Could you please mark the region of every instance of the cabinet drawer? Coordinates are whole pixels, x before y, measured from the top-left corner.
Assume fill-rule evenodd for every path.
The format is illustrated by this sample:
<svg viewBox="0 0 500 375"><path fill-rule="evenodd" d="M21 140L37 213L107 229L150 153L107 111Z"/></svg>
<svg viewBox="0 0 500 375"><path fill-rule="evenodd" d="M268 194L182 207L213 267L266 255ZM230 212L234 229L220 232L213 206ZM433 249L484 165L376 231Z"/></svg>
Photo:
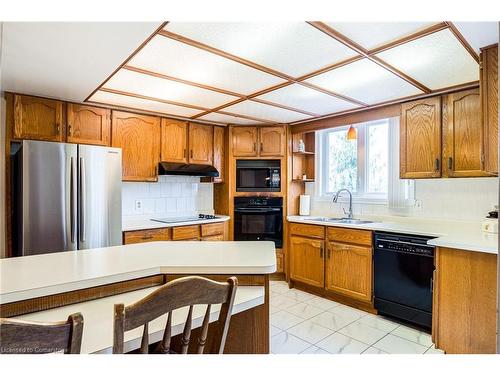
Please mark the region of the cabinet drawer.
<svg viewBox="0 0 500 375"><path fill-rule="evenodd" d="M324 239L325 237L325 228L322 226L308 224L304 224L290 223L290 235L296 235L308 237L312 237Z"/></svg>
<svg viewBox="0 0 500 375"><path fill-rule="evenodd" d="M159 229L141 230L124 232L123 237L124 235L124 244L128 244L148 242L155 241L166 241L170 240L170 235L169 228L161 228Z"/></svg>
<svg viewBox="0 0 500 375"><path fill-rule="evenodd" d="M198 225L192 225L194 226L190 226L174 227L172 229L172 240L199 240L200 236L200 226Z"/></svg>
<svg viewBox="0 0 500 375"><path fill-rule="evenodd" d="M341 228L329 227L327 230L328 240L338 242L342 242L352 244L356 244L370 246L372 245L372 232L368 230L362 230L345 228Z"/></svg>
<svg viewBox="0 0 500 375"><path fill-rule="evenodd" d="M224 223L210 223L212 224L207 224L201 225L201 235L202 237L223 234L224 232Z"/></svg>
<svg viewBox="0 0 500 375"><path fill-rule="evenodd" d="M217 235L210 236L204 237L202 237L202 241L222 241L224 240L224 236L221 234Z"/></svg>

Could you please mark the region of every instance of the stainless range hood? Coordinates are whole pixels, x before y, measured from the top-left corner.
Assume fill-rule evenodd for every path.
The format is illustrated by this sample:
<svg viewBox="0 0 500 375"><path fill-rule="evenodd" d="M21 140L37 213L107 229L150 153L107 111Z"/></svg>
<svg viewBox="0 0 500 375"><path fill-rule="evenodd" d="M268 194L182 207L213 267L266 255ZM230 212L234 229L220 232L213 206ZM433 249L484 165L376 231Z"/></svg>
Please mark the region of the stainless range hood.
<svg viewBox="0 0 500 375"><path fill-rule="evenodd" d="M210 165L196 164L173 163L169 162L159 162L159 175L180 175L187 176L210 177L219 177L219 173L216 168Z"/></svg>

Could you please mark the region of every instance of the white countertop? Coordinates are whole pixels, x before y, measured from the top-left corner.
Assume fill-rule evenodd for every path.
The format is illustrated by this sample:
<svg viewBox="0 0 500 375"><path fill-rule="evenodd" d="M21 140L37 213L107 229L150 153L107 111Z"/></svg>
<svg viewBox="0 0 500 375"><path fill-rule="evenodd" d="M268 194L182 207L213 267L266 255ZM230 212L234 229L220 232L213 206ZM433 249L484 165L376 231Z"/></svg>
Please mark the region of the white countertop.
<svg viewBox="0 0 500 375"><path fill-rule="evenodd" d="M368 219L376 221L372 223L362 224L342 224L315 220L316 216L287 216L289 222L305 223L310 224L368 230L431 236L436 238L427 242L432 245L487 253L498 254L498 235L487 233L482 231L479 223L460 222L406 218L396 218L384 217L379 221L373 218Z"/></svg>
<svg viewBox="0 0 500 375"><path fill-rule="evenodd" d="M122 220L122 231L128 231L141 230L172 227L181 226L194 225L207 224L227 221L231 217L222 215L217 215L217 219L186 221L174 223L165 223L154 221L149 218L137 217L139 218L124 217Z"/></svg>
<svg viewBox="0 0 500 375"><path fill-rule="evenodd" d="M161 241L92 249L12 258L0 259L0 304L86 288L160 274L270 274L276 271L275 244L269 241Z"/></svg>
<svg viewBox="0 0 500 375"><path fill-rule="evenodd" d="M111 353L113 342L113 320L114 304L123 303L127 305L138 301L158 288L153 287L135 291L47 310L18 316L15 318L28 321L47 322L65 321L70 314L77 312L83 313L84 324L81 353ZM238 286L236 292L232 315L264 304L264 286ZM149 323L149 343L161 341L166 324L166 314L154 320ZM142 326L124 333L124 351L127 352L140 347L143 330ZM172 317L172 336L182 333L186 319L188 307L174 310ZM206 305L196 305L193 310L192 321L192 329L200 327L206 310ZM219 316L220 304L212 306L209 321L214 322Z"/></svg>

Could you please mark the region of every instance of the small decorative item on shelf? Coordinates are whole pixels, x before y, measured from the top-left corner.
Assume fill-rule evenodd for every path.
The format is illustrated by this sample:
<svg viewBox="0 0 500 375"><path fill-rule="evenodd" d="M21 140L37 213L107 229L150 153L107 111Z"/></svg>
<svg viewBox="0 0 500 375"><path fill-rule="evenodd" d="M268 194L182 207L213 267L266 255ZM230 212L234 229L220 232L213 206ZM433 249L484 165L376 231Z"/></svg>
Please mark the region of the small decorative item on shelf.
<svg viewBox="0 0 500 375"><path fill-rule="evenodd" d="M302 180L307 180L307 176L305 172L302 174Z"/></svg>
<svg viewBox="0 0 500 375"><path fill-rule="evenodd" d="M305 152L305 144L303 140L301 138L298 143L298 152Z"/></svg>

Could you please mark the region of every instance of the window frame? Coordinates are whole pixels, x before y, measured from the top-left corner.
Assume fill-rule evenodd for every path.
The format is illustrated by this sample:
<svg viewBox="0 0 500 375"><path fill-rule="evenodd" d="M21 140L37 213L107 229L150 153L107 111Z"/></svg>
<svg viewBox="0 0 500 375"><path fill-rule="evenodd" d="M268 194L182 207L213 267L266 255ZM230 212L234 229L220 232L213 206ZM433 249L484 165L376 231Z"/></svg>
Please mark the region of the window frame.
<svg viewBox="0 0 500 375"><path fill-rule="evenodd" d="M352 192L353 198L353 202L379 204L388 204L389 198L389 181L390 171L388 170L388 184L386 193L367 193L369 175L367 172L369 161L369 144L367 136L369 127L386 123L388 131L388 169L390 168L391 127L388 119L381 119L372 121L326 129L320 132L318 138L321 151L318 155L319 161L324 161L317 163L320 167L319 180L319 198L325 200L331 200L334 193L326 191L328 182L328 171L329 167L328 162L323 162L328 160L328 134L335 132L348 130L349 126L353 126L357 131L357 192ZM348 198L342 194L338 201L341 202L347 202Z"/></svg>

